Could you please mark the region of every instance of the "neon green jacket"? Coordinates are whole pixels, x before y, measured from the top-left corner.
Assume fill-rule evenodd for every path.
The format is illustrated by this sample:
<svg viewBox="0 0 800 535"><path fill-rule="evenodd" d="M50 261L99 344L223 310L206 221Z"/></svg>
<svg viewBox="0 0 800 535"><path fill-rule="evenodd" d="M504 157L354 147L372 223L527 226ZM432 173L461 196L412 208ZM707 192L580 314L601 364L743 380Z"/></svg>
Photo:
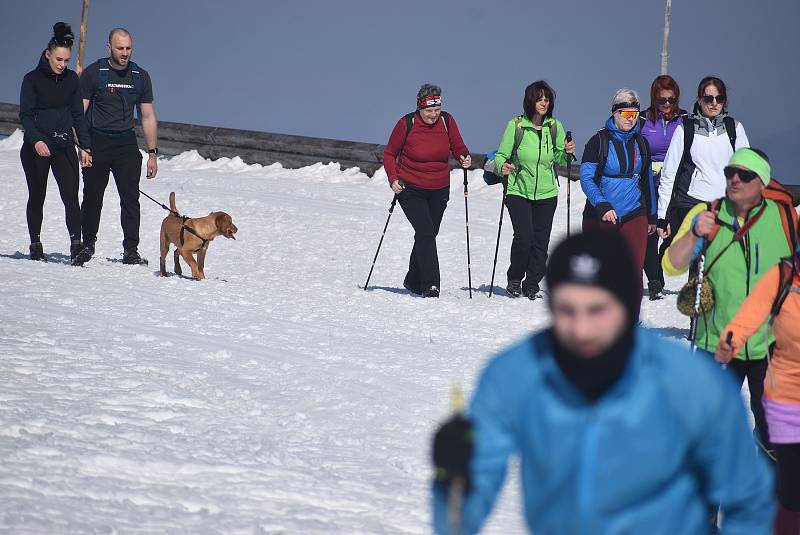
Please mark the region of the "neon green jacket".
<svg viewBox="0 0 800 535"><path fill-rule="evenodd" d="M508 176L507 195L516 195L531 200L541 200L558 196L557 179L553 167L554 162L563 166L567 164L567 155L564 149L566 135L562 123L551 117L544 120L541 130L536 130L531 120L524 115L508 121L502 140L495 156L495 164L498 171L509 159L514 146L515 130L518 123L524 133L514 161L515 171ZM551 127L555 123L556 139L551 139Z"/></svg>
<svg viewBox="0 0 800 535"><path fill-rule="evenodd" d="M730 202L726 198L720 206L718 219L721 223L719 231L706 251L706 268L719 257L706 275L712 285L714 294L714 308L699 318L696 339L697 345L709 352L714 352L721 338L725 335L722 331L735 315L744 301L764 274L782 258L791 255L791 246L785 235L778 207L774 201L765 198L766 209L760 218L739 243L735 243L726 249L733 240L735 229L744 224L743 220L737 218ZM757 360L765 358L774 339L765 323L743 346L736 358L746 360ZM702 203L689 212L680 230L684 233L688 231L696 214L705 209L707 205ZM754 216L762 206L758 205L750 211L748 218ZM679 231L675 239L679 239L683 234Z"/></svg>

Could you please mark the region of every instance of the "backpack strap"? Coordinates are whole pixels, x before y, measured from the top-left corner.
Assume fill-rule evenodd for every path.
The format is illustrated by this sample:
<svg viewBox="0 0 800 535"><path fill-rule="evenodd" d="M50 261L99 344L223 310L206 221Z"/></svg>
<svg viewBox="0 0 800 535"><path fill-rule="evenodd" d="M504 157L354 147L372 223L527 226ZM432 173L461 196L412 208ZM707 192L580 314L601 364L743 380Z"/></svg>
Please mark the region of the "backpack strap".
<svg viewBox="0 0 800 535"><path fill-rule="evenodd" d="M725 126L727 135L728 135L731 146L735 153L736 147L736 126L735 119L730 116L725 116L723 119L723 123Z"/></svg>
<svg viewBox="0 0 800 535"><path fill-rule="evenodd" d="M774 323L774 319L778 314L783 304L791 291L793 279L794 279L795 269L793 257L782 258L778 265L779 271L779 285L775 300L771 308L769 320L770 324Z"/></svg>
<svg viewBox="0 0 800 535"><path fill-rule="evenodd" d="M646 170L651 163L651 156L649 144L645 138L638 132L634 135L639 148L640 152L643 162L642 160L641 174L645 174Z"/></svg>
<svg viewBox="0 0 800 535"><path fill-rule="evenodd" d="M715 220L715 225L711 232L707 238L707 242L710 244L718 233L721 227L719 221ZM706 203L708 211L714 211L719 210L723 199L717 199L713 201Z"/></svg>
<svg viewBox="0 0 800 535"><path fill-rule="evenodd" d="M412 130L415 119L416 111L405 115L406 131L404 139L403 146L404 147L407 141L408 137ZM450 131L450 126L451 116L448 112L442 111L441 116L445 130L449 139ZM402 153L402 148L399 154L398 152L398 159Z"/></svg>
<svg viewBox="0 0 800 535"><path fill-rule="evenodd" d="M601 182L602 174L607 161L607 156L609 148L610 134L606 128L604 128L598 131L599 142L599 150L597 167L594 178L594 182L599 186Z"/></svg>

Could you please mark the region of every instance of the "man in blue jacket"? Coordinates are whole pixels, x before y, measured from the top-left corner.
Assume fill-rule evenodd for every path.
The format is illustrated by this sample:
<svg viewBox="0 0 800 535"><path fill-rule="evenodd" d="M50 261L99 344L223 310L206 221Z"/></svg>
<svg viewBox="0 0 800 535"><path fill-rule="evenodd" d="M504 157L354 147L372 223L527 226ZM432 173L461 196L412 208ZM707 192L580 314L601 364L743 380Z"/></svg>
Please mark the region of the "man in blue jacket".
<svg viewBox="0 0 800 535"><path fill-rule="evenodd" d="M529 529L537 535L709 534L709 512L721 503L724 534L769 535L773 510L771 474L755 452L741 398L732 380L713 363L636 326L639 308L637 284L631 253L619 233L595 231L568 238L555 251L546 270L553 326L522 341L494 358L483 372L470 406L469 420L457 419L440 428L433 447L438 476L434 484L434 522L436 533L476 533L485 522L503 485L509 457L519 455L525 515ZM467 488L463 499L450 500L459 488ZM686 411L686 399L692 399L693 410ZM462 485L451 485L457 476Z"/></svg>

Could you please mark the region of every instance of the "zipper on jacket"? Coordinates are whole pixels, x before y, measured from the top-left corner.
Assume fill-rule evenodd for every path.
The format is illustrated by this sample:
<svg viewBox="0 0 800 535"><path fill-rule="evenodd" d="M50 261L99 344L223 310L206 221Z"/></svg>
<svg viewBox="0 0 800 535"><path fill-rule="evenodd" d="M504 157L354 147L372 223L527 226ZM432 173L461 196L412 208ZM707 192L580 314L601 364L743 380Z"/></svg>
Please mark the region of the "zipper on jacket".
<svg viewBox="0 0 800 535"><path fill-rule="evenodd" d="M743 255L745 260L746 272L746 276L745 280L746 286L746 298L749 294L750 290L750 270L751 266L750 243L748 234L745 234L742 240ZM745 356L746 360L750 361L749 348L749 341L745 343ZM745 224L749 218L749 213L748 216L745 220Z"/></svg>
<svg viewBox="0 0 800 535"><path fill-rule="evenodd" d="M537 161L535 169L535 178L534 197L534 201L537 197L538 185L538 175L539 167L541 156L542 140L543 134L543 130L538 132L539 134L539 144L538 148Z"/></svg>
<svg viewBox="0 0 800 535"><path fill-rule="evenodd" d="M592 408L586 412L586 430L583 441L581 451L578 494L578 505L581 528L580 533L592 533L590 518L590 510L593 499L592 484L593 484L592 477L594 473L593 467L596 467L598 426L596 421L597 413L596 409Z"/></svg>
<svg viewBox="0 0 800 535"><path fill-rule="evenodd" d="M755 243L755 274L759 274L759 243L757 240Z"/></svg>

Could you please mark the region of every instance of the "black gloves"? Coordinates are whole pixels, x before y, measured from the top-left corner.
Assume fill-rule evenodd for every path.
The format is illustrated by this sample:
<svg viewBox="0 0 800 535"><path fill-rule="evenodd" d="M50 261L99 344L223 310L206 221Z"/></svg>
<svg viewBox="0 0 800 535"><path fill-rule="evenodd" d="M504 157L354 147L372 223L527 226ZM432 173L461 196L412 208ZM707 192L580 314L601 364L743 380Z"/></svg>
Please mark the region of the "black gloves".
<svg viewBox="0 0 800 535"><path fill-rule="evenodd" d="M464 485L464 493L469 492L470 487L469 466L473 451L473 427L471 422L461 414L457 414L438 429L434 437L433 446L433 462L436 469L435 481L447 487L457 478L462 478Z"/></svg>

